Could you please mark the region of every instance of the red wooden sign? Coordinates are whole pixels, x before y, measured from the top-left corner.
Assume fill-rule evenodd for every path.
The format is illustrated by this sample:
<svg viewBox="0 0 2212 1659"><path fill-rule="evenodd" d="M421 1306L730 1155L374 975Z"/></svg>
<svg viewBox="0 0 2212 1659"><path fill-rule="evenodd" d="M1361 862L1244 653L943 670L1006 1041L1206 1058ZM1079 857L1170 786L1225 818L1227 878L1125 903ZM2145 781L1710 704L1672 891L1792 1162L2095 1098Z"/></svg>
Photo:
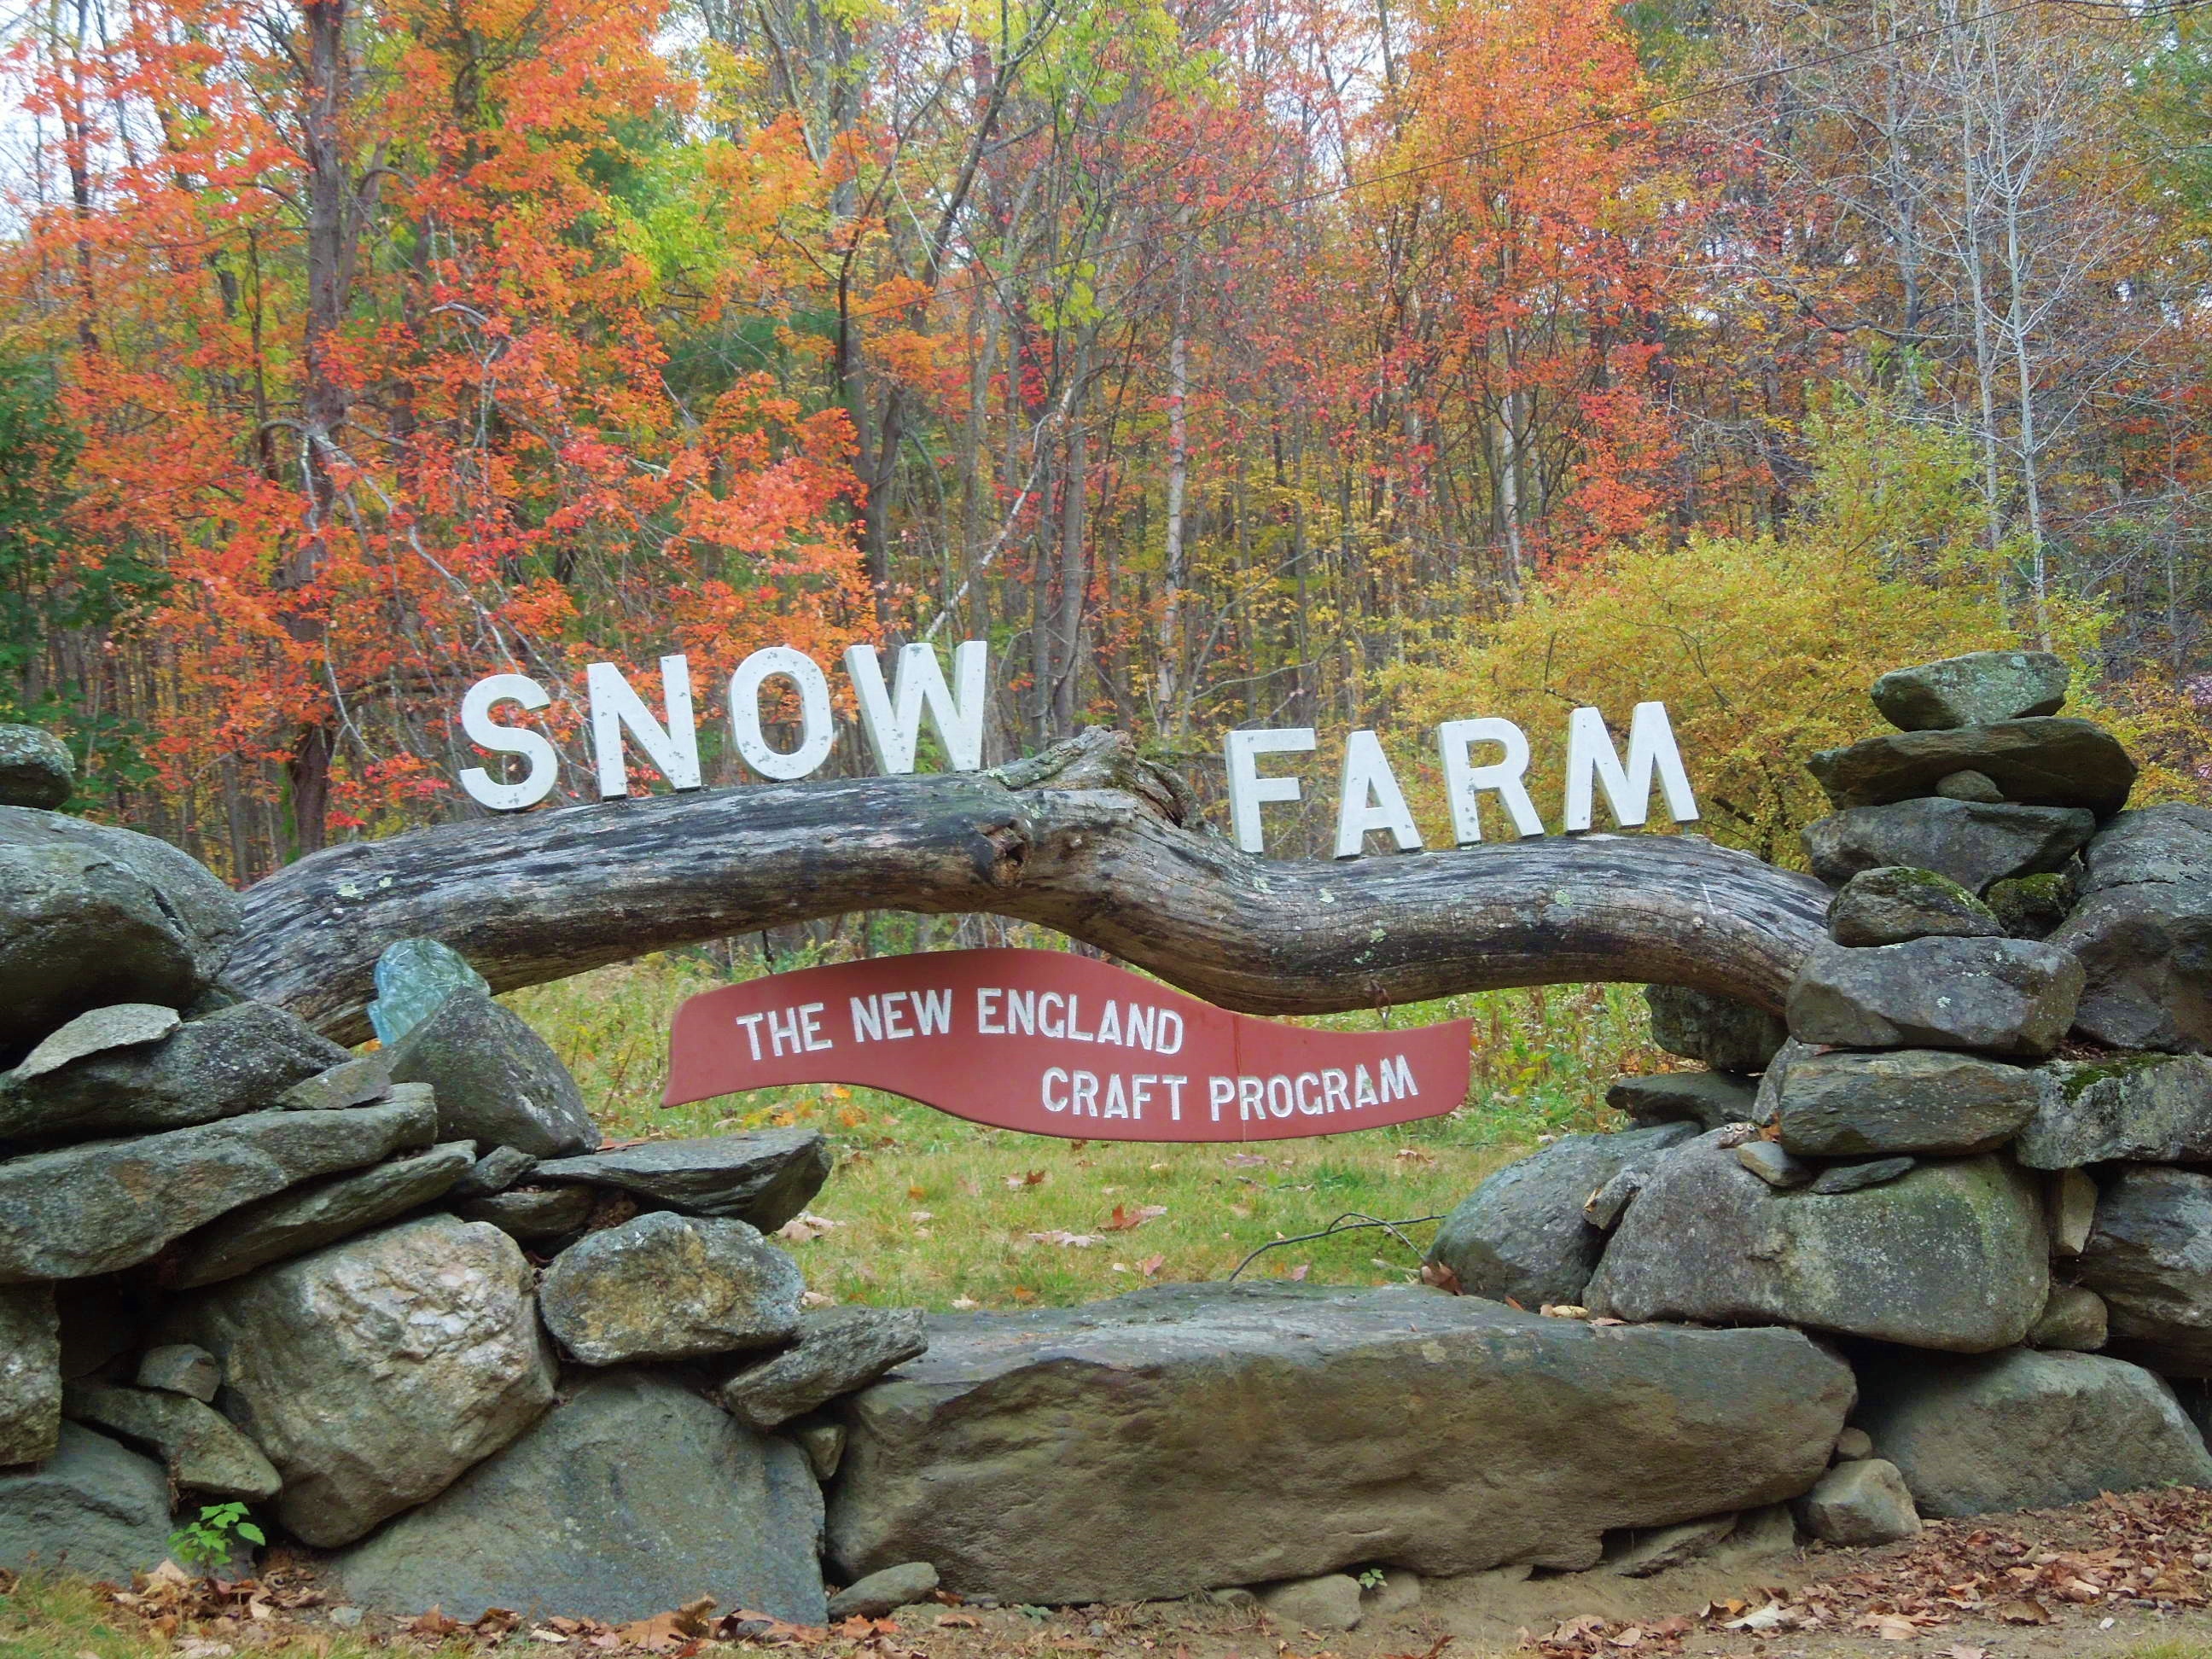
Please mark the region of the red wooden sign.
<svg viewBox="0 0 2212 1659"><path fill-rule="evenodd" d="M1237 1141L1333 1134L1438 1116L1463 1103L1470 1079L1470 1020L1372 1033L1316 1030L1233 1013L1089 957L1039 950L988 949L873 958L778 975L702 994L680 1006L672 1028L666 1105L774 1085L834 1082L890 1091L979 1123L1062 1138L1146 1141Z"/></svg>

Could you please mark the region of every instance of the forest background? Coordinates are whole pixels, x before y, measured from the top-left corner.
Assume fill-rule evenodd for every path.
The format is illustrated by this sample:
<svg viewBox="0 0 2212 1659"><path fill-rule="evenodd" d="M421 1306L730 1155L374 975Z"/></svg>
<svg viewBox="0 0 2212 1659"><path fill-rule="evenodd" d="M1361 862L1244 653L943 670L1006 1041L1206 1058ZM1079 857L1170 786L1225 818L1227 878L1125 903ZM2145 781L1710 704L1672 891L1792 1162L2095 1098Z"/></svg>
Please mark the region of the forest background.
<svg viewBox="0 0 2212 1659"><path fill-rule="evenodd" d="M1426 779L1419 738L1438 719L1510 714L1553 768L1568 707L1668 701L1715 837L1787 862L1817 802L1802 756L1873 728L1863 687L1882 667L1980 645L2057 647L2167 795L2212 799L2212 39L2200 0L33 0L6 21L15 112L0 130L0 717L55 726L81 757L80 807L171 838L241 883L327 842L473 811L450 780L477 757L451 722L468 683L516 668L557 691L548 727L574 744L582 664L612 658L656 701L656 658L690 653L712 782L744 782L713 692L752 648L988 638L994 662L994 761L1107 720L1217 787L1220 730L1240 724L1382 727L1403 773Z"/></svg>

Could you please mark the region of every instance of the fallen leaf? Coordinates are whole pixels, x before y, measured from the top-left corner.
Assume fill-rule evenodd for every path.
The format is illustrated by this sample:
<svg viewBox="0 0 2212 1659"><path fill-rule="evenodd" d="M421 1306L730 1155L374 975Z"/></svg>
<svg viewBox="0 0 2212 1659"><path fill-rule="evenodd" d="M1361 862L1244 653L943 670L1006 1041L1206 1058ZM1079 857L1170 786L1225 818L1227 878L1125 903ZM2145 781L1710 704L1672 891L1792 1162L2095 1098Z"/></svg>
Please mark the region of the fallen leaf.
<svg viewBox="0 0 2212 1659"><path fill-rule="evenodd" d="M461 1629L460 1622L442 1613L441 1607L434 1606L410 1622L406 1627L411 1634L431 1638L441 1638ZM213 1659L212 1656L185 1656L185 1659Z"/></svg>
<svg viewBox="0 0 2212 1659"><path fill-rule="evenodd" d="M1854 1628L1874 1631L1880 1639L1886 1641L1912 1640L1917 1634L1917 1627L1911 1619L1895 1613L1869 1613L1862 1616L1854 1622Z"/></svg>
<svg viewBox="0 0 2212 1659"><path fill-rule="evenodd" d="M1286 1276L1289 1280L1300 1282L1304 1281L1310 1274L1311 1264L1308 1262L1302 1262L1294 1267Z"/></svg>
<svg viewBox="0 0 2212 1659"><path fill-rule="evenodd" d="M789 1242L806 1243L823 1236L842 1224L830 1218L803 1212L775 1230L777 1236Z"/></svg>
<svg viewBox="0 0 2212 1659"><path fill-rule="evenodd" d="M2052 1622L2051 1614L2038 1601L2027 1597L2006 1603L1997 1610L1997 1616L2006 1623L2023 1625L2047 1625Z"/></svg>
<svg viewBox="0 0 2212 1659"><path fill-rule="evenodd" d="M801 1294L800 1305L803 1309L816 1309L836 1305L836 1299L828 1294L814 1290L807 1290Z"/></svg>
<svg viewBox="0 0 2212 1659"><path fill-rule="evenodd" d="M1026 1187L1039 1185L1045 1182L1047 1172L1042 1170L1033 1170L1024 1174L1012 1175L1004 1178L1004 1183L1009 1189L1019 1190Z"/></svg>
<svg viewBox="0 0 2212 1659"><path fill-rule="evenodd" d="M1462 1294L1460 1280L1454 1270L1440 1262L1428 1261L1424 1263L1420 1271L1421 1282L1454 1295Z"/></svg>
<svg viewBox="0 0 2212 1659"><path fill-rule="evenodd" d="M1164 1255L1158 1254L1141 1259L1137 1265L1139 1271L1144 1277L1149 1278L1156 1276L1164 1265Z"/></svg>
<svg viewBox="0 0 2212 1659"><path fill-rule="evenodd" d="M1148 1221L1168 1214L1167 1206L1155 1205L1139 1206L1132 1211L1117 1203L1113 1211L1111 1218L1103 1224L1103 1230L1109 1231L1130 1231L1144 1224Z"/></svg>
<svg viewBox="0 0 2212 1659"><path fill-rule="evenodd" d="M963 1296L953 1300L951 1304L953 1310L964 1311L978 1310L983 1305L978 1301L971 1297Z"/></svg>
<svg viewBox="0 0 2212 1659"><path fill-rule="evenodd" d="M715 1600L711 1596L702 1596L674 1611L619 1626L615 1633L629 1644L658 1652L672 1652L704 1638L711 1629Z"/></svg>
<svg viewBox="0 0 2212 1659"><path fill-rule="evenodd" d="M1051 1230L1046 1231L1028 1233L1027 1237L1034 1242L1052 1244L1066 1248L1087 1249L1102 1241L1102 1236L1074 1233L1061 1230Z"/></svg>
<svg viewBox="0 0 2212 1659"><path fill-rule="evenodd" d="M918 1185L910 1185L908 1189L908 1199L919 1200L926 1197L925 1188Z"/></svg>
<svg viewBox="0 0 2212 1659"><path fill-rule="evenodd" d="M949 1612L939 1614L934 1620L935 1626L942 1628L962 1628L975 1629L981 1627L981 1620L972 1614L955 1612Z"/></svg>
<svg viewBox="0 0 2212 1659"><path fill-rule="evenodd" d="M909 1217L910 1222L917 1225L928 1223L935 1218L933 1213L925 1209L917 1209L911 1212Z"/></svg>
<svg viewBox="0 0 2212 1659"><path fill-rule="evenodd" d="M1988 1659L1988 1649L1961 1644L1954 1644L1938 1655L1938 1659Z"/></svg>

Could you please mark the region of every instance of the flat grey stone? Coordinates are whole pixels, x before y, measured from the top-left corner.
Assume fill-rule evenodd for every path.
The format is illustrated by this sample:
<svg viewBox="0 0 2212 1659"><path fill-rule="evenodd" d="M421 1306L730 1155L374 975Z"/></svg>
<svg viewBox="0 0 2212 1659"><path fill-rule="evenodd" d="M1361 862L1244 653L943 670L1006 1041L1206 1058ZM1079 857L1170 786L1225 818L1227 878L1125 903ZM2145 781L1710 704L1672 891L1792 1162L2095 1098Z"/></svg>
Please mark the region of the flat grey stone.
<svg viewBox="0 0 2212 1659"><path fill-rule="evenodd" d="M427 1144L434 1125L427 1103L395 1103L331 1112L268 1111L129 1139L100 1141L0 1162L0 1284L86 1277L136 1265L186 1233L240 1207L316 1177L375 1163L397 1150Z"/></svg>
<svg viewBox="0 0 2212 1659"><path fill-rule="evenodd" d="M1797 1520L1813 1537L1842 1547L1867 1547L1894 1541L1917 1534L1923 1528L1911 1492L1896 1466L1882 1458L1867 1458L1842 1463L1827 1472L1796 1506Z"/></svg>
<svg viewBox="0 0 2212 1659"><path fill-rule="evenodd" d="M2036 1071L1951 1050L1901 1049L1870 1052L1833 1050L1794 1060L1778 1091L1778 1123L1782 1146L1802 1156L1826 1158L1888 1153L1964 1154L1994 1150L2010 1139L2036 1110L2041 1085Z"/></svg>
<svg viewBox="0 0 2212 1659"><path fill-rule="evenodd" d="M1363 1620L1374 1620L1389 1617L1410 1612L1420 1604L1424 1587L1419 1575L1401 1569L1382 1569L1381 1583L1362 1586Z"/></svg>
<svg viewBox="0 0 2212 1659"><path fill-rule="evenodd" d="M350 1542L392 1516L423 1503L526 1430L553 1401L554 1356L536 1318L530 1267L512 1240L494 1229L439 1214L361 1236L181 1298L158 1333L161 1340L195 1341L216 1356L226 1371L219 1407L266 1454L284 1480L277 1517L301 1540L322 1548Z"/></svg>
<svg viewBox="0 0 2212 1659"><path fill-rule="evenodd" d="M2087 979L2075 1024L2077 1033L2110 1047L2200 1052L2212 1050L2212 809L2170 803L2122 814L2094 840L2086 852L2081 899L2051 938L2081 960Z"/></svg>
<svg viewBox="0 0 2212 1659"><path fill-rule="evenodd" d="M138 1387L181 1395L205 1403L213 1402L222 1381L221 1367L211 1354L193 1344L168 1344L150 1348L142 1356L136 1377Z"/></svg>
<svg viewBox="0 0 2212 1659"><path fill-rule="evenodd" d="M64 1393L64 1411L70 1419L95 1425L149 1449L163 1460L170 1480L179 1488L217 1498L259 1503L275 1496L283 1483L272 1464L235 1427L207 1404L178 1394L126 1388L84 1379L69 1383Z"/></svg>
<svg viewBox="0 0 2212 1659"><path fill-rule="evenodd" d="M2057 717L2031 717L1956 729L1911 731L1877 736L1846 748L1817 752L1806 764L1837 809L1881 805L1930 794L1943 778L1961 769L1982 772L1999 787L2009 802L2089 810L2103 819L2124 808L2138 769L2118 740L2102 727L2088 720Z"/></svg>
<svg viewBox="0 0 2212 1659"><path fill-rule="evenodd" d="M818 1310L801 1316L793 1346L781 1353L737 1371L713 1392L714 1400L749 1427L765 1432L874 1381L898 1365L925 1352L928 1342L920 1311L855 1306Z"/></svg>
<svg viewBox="0 0 2212 1659"><path fill-rule="evenodd" d="M461 1142L434 1146L430 1150L312 1183L226 1216L179 1244L171 1282L178 1289L195 1288L239 1276L261 1266L302 1255L406 1214L441 1196L472 1163L471 1144Z"/></svg>
<svg viewBox="0 0 2212 1659"><path fill-rule="evenodd" d="M2113 1171L2103 1181L2093 1233L2075 1264L2075 1282L2098 1293L2108 1305L2109 1351L2171 1376L2212 1376L2212 1176L2154 1165L2130 1165Z"/></svg>
<svg viewBox="0 0 2212 1659"><path fill-rule="evenodd" d="M2120 1159L2163 1163L2212 1161L2212 1060L2200 1055L2125 1054L2091 1061L2053 1060L2037 1069L2039 1091L2035 1111L2021 1132L2016 1155L2028 1168L2058 1170Z"/></svg>
<svg viewBox="0 0 2212 1659"><path fill-rule="evenodd" d="M2083 982L2082 968L2069 952L2053 945L2010 939L1936 939L1866 949L1820 944L1802 961L1788 997L1791 1034L1807 1043L1862 1048L1920 1048L1976 1050L2004 1057L2040 1059L2053 1052L2071 1024Z"/></svg>
<svg viewBox="0 0 2212 1659"><path fill-rule="evenodd" d="M928 1600L938 1590L939 1577L935 1567L926 1561L896 1565L868 1575L829 1598L827 1617L833 1623L854 1617L880 1620L898 1608ZM1355 1583L1354 1597L1356 1601L1358 1589Z"/></svg>
<svg viewBox="0 0 2212 1659"><path fill-rule="evenodd" d="M1983 773L1972 770L1963 770L1948 775L1937 782L1936 793L1942 798L1973 802L1996 804L2005 799L2002 792L1993 781Z"/></svg>
<svg viewBox="0 0 2212 1659"><path fill-rule="evenodd" d="M1426 1259L1452 1271L1462 1293L1537 1309L1547 1304L1577 1303L1604 1247L1604 1237L1584 1216L1583 1203L1626 1167L1649 1165L1669 1150L1695 1138L1694 1125L1671 1123L1614 1133L1565 1136L1488 1176L1447 1218L1434 1237Z"/></svg>
<svg viewBox="0 0 2212 1659"><path fill-rule="evenodd" d="M43 728L17 724L0 724L0 804L20 808L52 810L64 806L73 793L76 767L72 754L58 737Z"/></svg>
<svg viewBox="0 0 2212 1659"><path fill-rule="evenodd" d="M1654 985L1644 988L1655 1044L1668 1053L1699 1061L1717 1072L1755 1073L1762 1070L1788 1035L1783 1023L1771 1013L1745 1002L1686 987Z"/></svg>
<svg viewBox="0 0 2212 1659"><path fill-rule="evenodd" d="M1928 937L1978 938L2003 935L2006 930L1992 910L1954 880L1935 872L1897 865L1867 870L1851 877L1832 902L1829 915L1830 936L1840 945L1880 946Z"/></svg>
<svg viewBox="0 0 2212 1659"><path fill-rule="evenodd" d="M42 1464L0 1472L0 1568L66 1572L128 1585L137 1572L151 1571L167 1559L171 1526L168 1480L161 1465L91 1430L64 1422L55 1455Z"/></svg>
<svg viewBox="0 0 2212 1659"><path fill-rule="evenodd" d="M2053 1285L2047 1304L2027 1336L2029 1346L2038 1348L2093 1352L2106 1347L2109 1336L2108 1313L2101 1297L2079 1285Z"/></svg>
<svg viewBox="0 0 2212 1659"><path fill-rule="evenodd" d="M1982 893L1997 881L2059 870L2096 830L2095 817L2085 810L2010 805L1987 805L1943 799L1919 799L1887 805L1850 809L1810 823L1800 835L1816 877L1837 887L1863 871L1894 865L1925 868L1949 877L1971 892Z"/></svg>
<svg viewBox="0 0 2212 1659"><path fill-rule="evenodd" d="M497 1146L477 1161L453 1188L452 1195L457 1199L488 1196L507 1190L536 1168L539 1159L513 1146Z"/></svg>
<svg viewBox="0 0 2212 1659"><path fill-rule="evenodd" d="M431 1016L452 994L465 993L489 999L492 992L488 982L458 953L434 939L418 937L398 940L382 951L373 968L373 981L377 994L365 1010L379 1042L387 1048L395 1046L412 1030Z"/></svg>
<svg viewBox="0 0 2212 1659"><path fill-rule="evenodd" d="M1864 1460L1875 1455L1872 1437L1863 1430L1854 1426L1846 1428L1838 1437L1834 1455L1838 1462Z"/></svg>
<svg viewBox="0 0 2212 1659"><path fill-rule="evenodd" d="M633 1361L697 1358L778 1345L797 1330L805 1279L796 1262L744 1222L658 1211L587 1235L556 1257L540 1285L540 1307L545 1323L568 1356L584 1364L611 1365Z"/></svg>
<svg viewBox="0 0 2212 1659"><path fill-rule="evenodd" d="M465 1219L488 1223L518 1240L531 1241L559 1237L580 1231L589 1219L596 1204L592 1188L573 1187L513 1188L496 1194L459 1202L455 1209Z"/></svg>
<svg viewBox="0 0 2212 1659"><path fill-rule="evenodd" d="M784 1127L715 1137L650 1142L615 1151L544 1162L532 1175L534 1183L576 1183L618 1188L653 1206L688 1213L739 1219L769 1233L799 1214L827 1179L832 1164L828 1145L819 1131Z"/></svg>
<svg viewBox="0 0 2212 1659"><path fill-rule="evenodd" d="M1755 1121L1756 1088L1751 1081L1736 1074L1711 1071L1693 1071L1617 1077L1607 1092L1607 1103L1644 1126L1666 1122L1688 1122L1705 1130L1728 1123Z"/></svg>
<svg viewBox="0 0 2212 1659"><path fill-rule="evenodd" d="M1256 1596L1266 1615L1281 1628L1325 1632L1350 1631L1358 1626L1364 1614L1360 1587L1356 1578L1346 1574L1334 1573L1257 1587Z"/></svg>
<svg viewBox="0 0 2212 1659"><path fill-rule="evenodd" d="M1649 1577L1682 1565L1705 1554L1727 1540L1735 1529L1738 1517L1731 1513L1652 1530L1631 1532L1608 1541L1603 1567L1617 1576L1635 1578Z"/></svg>
<svg viewBox="0 0 2212 1659"><path fill-rule="evenodd" d="M212 985L242 925L238 895L182 852L151 837L57 813L0 805L0 1060L11 1063L68 1020L94 1008L132 1001L186 1008Z"/></svg>
<svg viewBox="0 0 2212 1659"><path fill-rule="evenodd" d="M280 1096L276 1103L283 1109L306 1110L339 1109L369 1103L389 1097L394 1086L390 1077L389 1056L380 1051L346 1060L292 1085Z"/></svg>
<svg viewBox="0 0 2212 1659"><path fill-rule="evenodd" d="M1215 1585L1272 1583L1387 1560L1425 1575L1457 1575L1516 1562L1579 1570L1596 1564L1607 1531L1665 1525L1777 1501L1805 1490L1825 1464L1854 1389L1844 1365L1796 1331L1598 1327L1410 1287L1347 1291L1287 1285L1162 1286L1084 1308L930 1317L928 1352L846 1402L850 1437L830 1505L831 1558L848 1579L901 1562L931 1560L951 1591L1050 1605L1182 1596Z"/></svg>
<svg viewBox="0 0 2212 1659"><path fill-rule="evenodd" d="M1790 1155L1777 1143L1760 1139L1740 1143L1735 1149L1739 1164L1760 1180L1775 1188L1789 1188L1810 1183L1815 1175L1815 1170Z"/></svg>
<svg viewBox="0 0 2212 1659"><path fill-rule="evenodd" d="M71 1020L39 1043L30 1054L4 1078L19 1085L87 1056L111 1049L159 1042L181 1024L181 1017L175 1009L148 1003L125 1003L93 1010Z"/></svg>
<svg viewBox="0 0 2212 1659"><path fill-rule="evenodd" d="M616 1622L652 1618L702 1596L802 1625L822 1626L827 1611L818 1562L823 1500L803 1454L784 1439L755 1436L676 1382L637 1370L594 1375L514 1443L328 1565L349 1596L363 1605L405 1616L435 1607L468 1621L496 1606L535 1618L564 1614Z"/></svg>
<svg viewBox="0 0 2212 1659"><path fill-rule="evenodd" d="M42 1284L0 1288L0 1467L38 1462L53 1455L59 1423L63 1382L58 1318L52 1286Z"/></svg>
<svg viewBox="0 0 2212 1659"><path fill-rule="evenodd" d="M1954 728L2055 714L2065 701L2070 674L2062 659L2047 652L1987 651L1969 653L1894 671L1878 678L1870 694L1876 708L1894 726L1905 731Z"/></svg>
<svg viewBox="0 0 2212 1659"><path fill-rule="evenodd" d="M2087 1501L2103 1492L2212 1485L2212 1455L2165 1382L2141 1367L2096 1355L2019 1350L1962 1361L1900 1354L1861 1369L1862 1399L1855 1417L1900 1471L1923 1514L1945 1517L2056 1507Z"/></svg>
<svg viewBox="0 0 2212 1659"><path fill-rule="evenodd" d="M1659 1164L1613 1236L1583 1301L1593 1312L1632 1321L1678 1320L1721 1324L1788 1323L1915 1346L1971 1352L2019 1344L2045 1303L2048 1283L2047 1250L2036 1182L1993 1156L1923 1163L1906 1176L1879 1186L1834 1195L1777 1191L1741 1166L1722 1130L1675 1151Z"/></svg>
<svg viewBox="0 0 2212 1659"><path fill-rule="evenodd" d="M1586 1223L1601 1233L1612 1232L1648 1177L1648 1170L1632 1167L1619 1171L1583 1201L1583 1211Z"/></svg>
<svg viewBox="0 0 2212 1659"><path fill-rule="evenodd" d="M391 1074L395 1081L427 1083L437 1091L441 1138L509 1146L544 1159L592 1151L601 1141L573 1079L551 1050L520 1018L483 994L462 992L451 995L391 1049Z"/></svg>
<svg viewBox="0 0 2212 1659"><path fill-rule="evenodd" d="M348 1059L347 1052L280 1008L242 1001L199 1019L182 1023L155 1043L109 1047L27 1079L20 1071L0 1079L0 1136L17 1138L134 1133L183 1127L275 1108L286 1089Z"/></svg>
<svg viewBox="0 0 2212 1659"><path fill-rule="evenodd" d="M1826 1169L1810 1183L1809 1191L1817 1195L1831 1195L1858 1191L1896 1180L1917 1167L1917 1160L1911 1157L1893 1157L1854 1164L1837 1164Z"/></svg>

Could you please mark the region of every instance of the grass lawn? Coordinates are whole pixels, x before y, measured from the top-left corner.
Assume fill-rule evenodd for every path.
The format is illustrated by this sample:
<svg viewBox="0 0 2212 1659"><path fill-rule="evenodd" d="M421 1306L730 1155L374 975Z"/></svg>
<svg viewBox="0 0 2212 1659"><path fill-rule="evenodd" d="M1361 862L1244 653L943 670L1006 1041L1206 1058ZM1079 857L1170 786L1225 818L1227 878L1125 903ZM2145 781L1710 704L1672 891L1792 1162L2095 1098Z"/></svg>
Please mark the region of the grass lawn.
<svg viewBox="0 0 2212 1659"><path fill-rule="evenodd" d="M506 997L562 1054L610 1139L685 1137L796 1122L822 1128L836 1148L837 1169L810 1211L830 1225L796 1248L812 1288L837 1300L939 1309L1072 1304L1119 1293L1147 1281L1221 1280L1258 1246L1323 1229L1349 1212L1394 1221L1446 1213L1487 1172L1551 1134L1620 1127L1601 1097L1613 1074L1678 1064L1651 1047L1641 993L1634 987L1552 987L1477 994L1392 1011L1394 1025L1472 1017L1476 1022L1474 1081L1468 1103L1448 1116L1406 1127L1241 1146L1063 1141L982 1127L894 1096L839 1087L763 1091L666 1109L659 1105L670 1018L682 999L727 981L726 972L704 953L657 956ZM1268 1251L1244 1276L1304 1277L1316 1284L1384 1285L1417 1277L1419 1254L1386 1231L1370 1228ZM1311 1023L1374 1030L1382 1018L1370 1012ZM1433 1220L1401 1229L1413 1247L1426 1246Z"/></svg>

